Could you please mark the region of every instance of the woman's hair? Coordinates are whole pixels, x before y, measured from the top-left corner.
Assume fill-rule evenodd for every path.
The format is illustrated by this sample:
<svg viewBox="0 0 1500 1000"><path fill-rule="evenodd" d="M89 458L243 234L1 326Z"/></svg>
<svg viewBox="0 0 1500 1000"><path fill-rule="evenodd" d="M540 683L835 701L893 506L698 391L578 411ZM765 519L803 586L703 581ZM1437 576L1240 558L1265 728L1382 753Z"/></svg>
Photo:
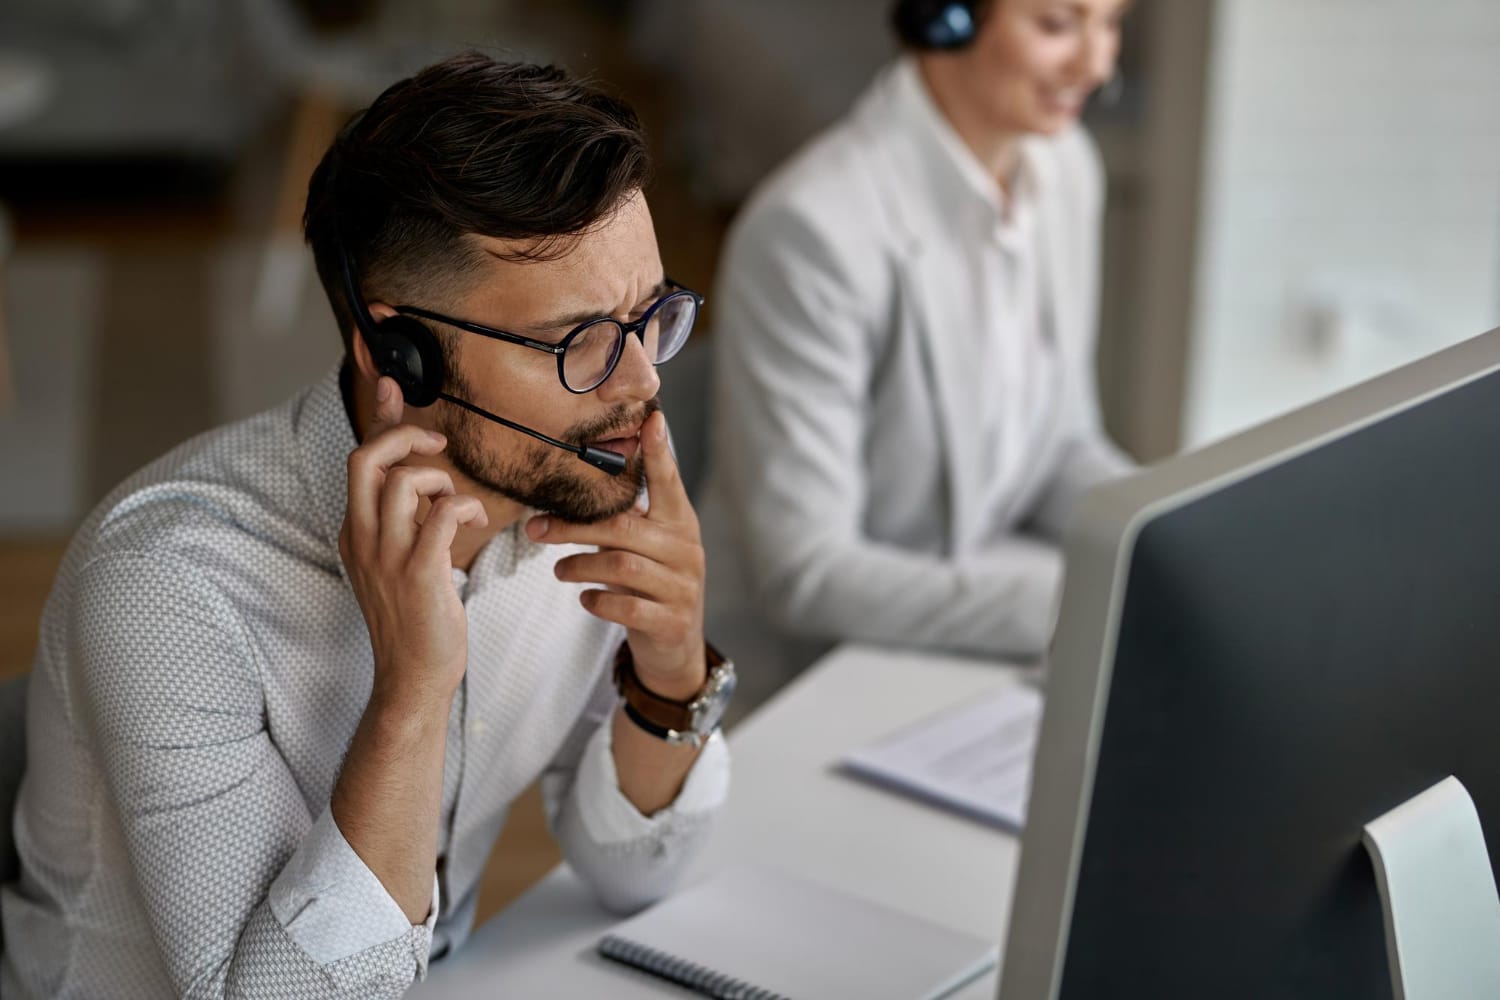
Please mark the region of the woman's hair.
<svg viewBox="0 0 1500 1000"><path fill-rule="evenodd" d="M392 85L342 129L312 174L302 225L347 349L355 318L344 293L342 254L348 255L367 301L431 303L455 291L484 256L463 239L469 233L520 242L514 259L545 260L566 254L574 238L602 221L648 180L651 160L638 118L630 106L557 68L495 61L475 51L444 60Z"/></svg>

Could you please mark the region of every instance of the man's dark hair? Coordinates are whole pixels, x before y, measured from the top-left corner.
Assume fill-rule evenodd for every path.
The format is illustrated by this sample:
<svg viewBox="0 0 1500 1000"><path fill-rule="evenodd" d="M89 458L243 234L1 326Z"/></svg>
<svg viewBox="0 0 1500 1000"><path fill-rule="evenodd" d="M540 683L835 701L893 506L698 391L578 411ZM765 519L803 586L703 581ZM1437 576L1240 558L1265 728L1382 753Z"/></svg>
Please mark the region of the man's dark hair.
<svg viewBox="0 0 1500 1000"><path fill-rule="evenodd" d="M312 175L302 224L348 351L355 318L345 296L338 244L351 256L365 299L436 306L483 257L463 237L470 233L522 242L515 259L550 260L567 252L574 238L604 220L650 177L649 153L637 116L629 105L554 67L497 62L475 51L446 59L392 85L339 133Z"/></svg>

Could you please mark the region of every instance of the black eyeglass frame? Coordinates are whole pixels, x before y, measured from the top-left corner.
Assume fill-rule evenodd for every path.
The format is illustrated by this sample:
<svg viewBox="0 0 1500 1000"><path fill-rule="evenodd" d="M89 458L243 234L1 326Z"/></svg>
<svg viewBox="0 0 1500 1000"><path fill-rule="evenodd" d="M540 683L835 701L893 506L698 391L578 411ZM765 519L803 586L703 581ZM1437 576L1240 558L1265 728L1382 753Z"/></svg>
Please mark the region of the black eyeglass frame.
<svg viewBox="0 0 1500 1000"><path fill-rule="evenodd" d="M627 322L606 315L589 319L571 329L559 342L549 343L473 322L454 318L419 307L407 305L396 307L396 313L428 320L491 339L514 344L555 355L559 381L568 392L581 395L594 391L612 375L623 355L626 338L633 333L645 344L645 330L658 311L669 301L690 298L694 304L693 324L705 301L703 295L667 277L664 283L672 290L655 301L637 321ZM585 389L574 389L567 381L564 367L567 348L580 334L601 323L610 323L622 330L611 357L598 381ZM672 358L653 360L653 366L660 365Z"/></svg>

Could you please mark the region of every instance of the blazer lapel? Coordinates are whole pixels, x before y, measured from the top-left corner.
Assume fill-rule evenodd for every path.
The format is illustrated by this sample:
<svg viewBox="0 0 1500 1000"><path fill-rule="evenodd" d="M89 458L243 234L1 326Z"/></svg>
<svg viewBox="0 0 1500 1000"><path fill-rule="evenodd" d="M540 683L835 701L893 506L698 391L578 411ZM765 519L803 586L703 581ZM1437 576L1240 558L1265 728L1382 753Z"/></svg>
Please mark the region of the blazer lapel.
<svg viewBox="0 0 1500 1000"><path fill-rule="evenodd" d="M884 195L883 202L897 240L904 245L896 252L903 288L910 301L909 313L925 364L925 377L939 423L949 493L948 552L958 554L970 546L976 532L980 501L975 457L981 393L993 390L984 383L972 341L976 335L961 304L974 292L965 285L973 268L961 257L961 243L953 232L969 207L949 180L952 169L919 133L907 96L900 93L902 73L914 72L900 63L887 68L861 103L857 116L869 150L869 167ZM892 119L910 126L892 129Z"/></svg>
<svg viewBox="0 0 1500 1000"><path fill-rule="evenodd" d="M983 383L976 365L977 354L964 343L975 331L965 329L966 320L956 305L964 289L954 286L965 270L956 268L946 247L929 244L915 244L907 262L908 289L926 368L926 373L939 421L949 485L949 552L960 553L972 543L979 502L976 457L979 393L990 391Z"/></svg>

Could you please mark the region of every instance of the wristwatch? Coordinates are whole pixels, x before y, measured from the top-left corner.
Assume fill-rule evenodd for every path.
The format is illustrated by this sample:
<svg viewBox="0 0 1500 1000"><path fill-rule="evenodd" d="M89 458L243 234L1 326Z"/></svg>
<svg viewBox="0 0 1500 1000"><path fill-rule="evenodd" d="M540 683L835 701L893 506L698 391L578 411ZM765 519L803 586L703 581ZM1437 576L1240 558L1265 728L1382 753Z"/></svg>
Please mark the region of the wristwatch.
<svg viewBox="0 0 1500 1000"><path fill-rule="evenodd" d="M648 690L638 678L628 643L622 643L615 659L614 673L615 685L622 698L625 713L639 728L674 745L702 746L718 727L736 686L734 666L710 645L706 644L708 675L705 684L694 697L686 701L667 699Z"/></svg>

